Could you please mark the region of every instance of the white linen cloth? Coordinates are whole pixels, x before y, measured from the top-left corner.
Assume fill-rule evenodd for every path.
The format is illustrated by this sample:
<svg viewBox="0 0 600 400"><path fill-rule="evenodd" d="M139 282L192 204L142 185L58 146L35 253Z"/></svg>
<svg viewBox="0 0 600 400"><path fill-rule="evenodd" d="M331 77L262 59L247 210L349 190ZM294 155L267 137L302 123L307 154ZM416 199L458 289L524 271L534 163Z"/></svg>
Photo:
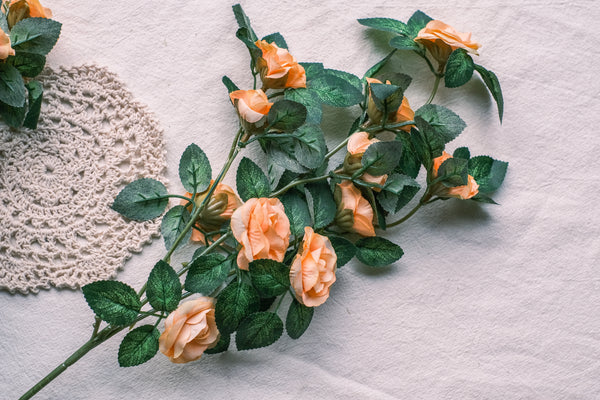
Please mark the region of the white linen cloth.
<svg viewBox="0 0 600 400"><path fill-rule="evenodd" d="M293 55L300 61L323 62L326 67L346 70L360 76L389 51L386 37L357 24L356 18L389 17L405 21L417 8L461 31L470 31L482 47L477 62L498 74L507 104L503 126L498 123L495 104L477 77L460 89L441 88L434 102L452 108L469 126L448 149L468 144L472 154L487 154L510 163L504 186L494 196L501 206L481 205L453 200L433 203L403 225L384 234L405 249L405 256L391 267L371 270L355 260L340 270L329 300L316 310L312 325L298 341L285 337L266 349L207 356L191 365L173 365L161 354L140 367L118 368L117 351L124 332L92 351L38 394L38 399L315 399L595 399L600 397L600 243L599 216L600 175L598 170L600 81L597 77L600 43L596 28L600 9L593 0L547 1L488 0L465 2L441 0L399 2L380 0L278 1L245 1L241 2L260 36L279 31L284 35ZM202 146L217 171L238 124L220 77L227 75L241 87L251 87L248 52L235 36L236 26L229 2L190 1L172 2L152 0L137 2L58 0L44 3L64 25L60 41L47 60L51 66L97 63L116 73L138 100L154 112L165 130L170 191L183 192L176 175L180 154L192 141ZM0 292L0 398L15 399L88 340L94 318L80 291L52 290L26 296ZM425 102L433 82L423 61L409 53L394 60L396 68L415 77L407 94L414 109ZM129 260L117 278L139 289L153 265L164 253L163 243L159 240ZM337 129L335 124L347 114L328 108L324 126L330 145L343 138L351 121ZM233 186L237 161L225 181ZM247 152L256 160L261 155L254 147Z"/></svg>

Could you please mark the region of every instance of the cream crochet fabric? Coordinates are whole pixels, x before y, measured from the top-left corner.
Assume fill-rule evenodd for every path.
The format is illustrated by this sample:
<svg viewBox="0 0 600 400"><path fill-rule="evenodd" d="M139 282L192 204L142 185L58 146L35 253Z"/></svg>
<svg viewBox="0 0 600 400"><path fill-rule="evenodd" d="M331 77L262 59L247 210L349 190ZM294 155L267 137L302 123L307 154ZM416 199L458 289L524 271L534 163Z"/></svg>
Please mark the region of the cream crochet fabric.
<svg viewBox="0 0 600 400"><path fill-rule="evenodd" d="M39 78L44 84L44 102L40 121L37 130L12 130L0 122L0 287L13 292L27 293L54 287L77 288L92 281L111 278L133 252L138 252L157 235L160 221L130 222L109 208L115 197L127 183L142 177L160 178L166 165L162 131L158 123L145 108L136 102L113 73L95 66L83 66L68 69L46 70Z"/></svg>

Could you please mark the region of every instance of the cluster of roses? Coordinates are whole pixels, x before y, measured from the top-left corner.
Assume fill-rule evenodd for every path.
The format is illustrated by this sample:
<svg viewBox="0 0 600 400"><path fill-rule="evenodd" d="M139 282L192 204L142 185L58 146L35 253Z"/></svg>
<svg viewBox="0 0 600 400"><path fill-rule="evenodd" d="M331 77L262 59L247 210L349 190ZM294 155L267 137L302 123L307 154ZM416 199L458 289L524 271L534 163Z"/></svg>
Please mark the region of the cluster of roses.
<svg viewBox="0 0 600 400"><path fill-rule="evenodd" d="M51 10L42 6L39 0L6 0L2 2L2 11L6 16L9 30L20 21L29 18L51 18L52 14ZM4 60L10 56L15 56L15 51L11 46L11 40L9 34L0 27L0 60Z"/></svg>
<svg viewBox="0 0 600 400"><path fill-rule="evenodd" d="M230 186L219 182L197 221L191 240L205 244L204 232L218 231L221 226L229 221L232 233L241 246L237 258L237 267L248 271L250 261L261 259L283 261L290 242L290 223L280 200L276 198L253 198L243 203ZM273 105L264 91L271 89L302 88L307 86L305 70L288 51L264 40L259 40L254 43L263 54L255 62L264 87L256 90L236 90L230 93L230 98L239 116L245 135L242 140L246 140L252 135L264 132L268 113ZM198 359L204 351L215 346L220 338L215 319L215 300L209 297L201 297L183 303L166 318L164 331L159 339L159 350L176 363L184 363ZM329 296L330 287L335 281L337 256L329 239L313 231L312 227L305 227L303 242L290 267L290 284L297 300L306 307L315 307L324 303ZM336 185L334 195L337 205L335 223L341 230L354 232L364 236L375 236L373 207L349 178ZM452 51L461 48L476 54L479 44L471 42L469 33L460 33L440 21L432 20L420 31L415 40L423 44L440 64L445 63ZM349 177L361 168L361 160L368 147L379 140L366 131L353 133L349 139L342 169L336 172ZM478 193L478 185L470 174L467 185L448 187L440 184L432 188L431 194L443 198L470 199ZM368 121L364 126L381 124L384 114L376 105L370 90L370 84L382 84L378 79L367 78L369 97L367 107ZM397 111L387 116L386 123L395 124L412 121L415 114L405 96ZM374 176L365 172L359 178L366 182L384 186L388 175ZM430 173L435 179L442 163L452 156L445 152L442 156L435 158ZM205 200L206 192L193 199L198 206ZM401 129L409 133L414 125L404 125ZM192 207L186 200L180 204ZM192 197L192 193L186 193L187 199ZM382 190L374 186L375 191Z"/></svg>

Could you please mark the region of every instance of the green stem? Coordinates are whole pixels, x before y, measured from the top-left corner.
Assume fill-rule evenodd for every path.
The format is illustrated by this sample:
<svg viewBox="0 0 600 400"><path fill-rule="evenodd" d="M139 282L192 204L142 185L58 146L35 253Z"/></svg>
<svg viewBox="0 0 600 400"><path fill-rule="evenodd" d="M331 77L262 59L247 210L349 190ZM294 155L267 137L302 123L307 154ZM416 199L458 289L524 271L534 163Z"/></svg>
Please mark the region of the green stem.
<svg viewBox="0 0 600 400"><path fill-rule="evenodd" d="M267 96L269 98L267 99L272 99L272 98L284 95L285 93L284 91L280 91L278 92L272 93Z"/></svg>
<svg viewBox="0 0 600 400"><path fill-rule="evenodd" d="M226 240L231 234L231 232L229 231L216 240L209 246L201 252L202 253L198 256L202 256L213 250L214 248L218 246ZM188 264L182 268L177 272L178 276L182 276L185 272L187 272L191 266L191 262L190 264Z"/></svg>
<svg viewBox="0 0 600 400"><path fill-rule="evenodd" d="M273 193L272 193L270 197L276 197L284 193L288 190L298 185L316 182L329 178L330 175L324 175L322 176L298 180L292 182L281 189Z"/></svg>
<svg viewBox="0 0 600 400"><path fill-rule="evenodd" d="M431 104L437 92L441 78L441 76L437 74L436 75L436 76L433 89L431 94L425 104Z"/></svg>
<svg viewBox="0 0 600 400"><path fill-rule="evenodd" d="M333 155L346 146L350 138L351 137L348 137L343 141L335 148L326 154L324 159L325 161L330 159Z"/></svg>
<svg viewBox="0 0 600 400"><path fill-rule="evenodd" d="M430 203L431 194L429 194L429 187L425 192L424 194L419 201L419 203L407 214L399 220L389 224L387 224L387 228L392 227L399 225L407 220L412 216L424 205Z"/></svg>
<svg viewBox="0 0 600 400"><path fill-rule="evenodd" d="M85 343L63 362L48 374L22 396L18 400L26 400L31 398L70 366L76 362L91 350L110 338L120 331L127 327L116 327L108 326L92 338Z"/></svg>
<svg viewBox="0 0 600 400"><path fill-rule="evenodd" d="M411 121L407 121L400 123L393 124L382 126L376 126L368 128L363 128L364 131L371 133L375 133L381 131L388 130L394 130L394 129L403 127L416 124L414 120L409 120Z"/></svg>

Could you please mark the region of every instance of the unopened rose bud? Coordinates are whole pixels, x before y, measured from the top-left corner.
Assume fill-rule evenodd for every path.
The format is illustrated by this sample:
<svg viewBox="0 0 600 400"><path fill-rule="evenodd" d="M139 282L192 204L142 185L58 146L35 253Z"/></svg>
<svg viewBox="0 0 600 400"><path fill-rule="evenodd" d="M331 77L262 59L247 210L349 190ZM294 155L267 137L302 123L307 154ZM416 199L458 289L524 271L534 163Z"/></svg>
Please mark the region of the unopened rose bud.
<svg viewBox="0 0 600 400"><path fill-rule="evenodd" d="M427 48L431 54L442 66L445 65L451 53L456 49L461 48L472 54L478 55L479 44L471 40L471 33L462 33L457 31L452 27L438 20L432 20L422 29L418 33L414 40Z"/></svg>
<svg viewBox="0 0 600 400"><path fill-rule="evenodd" d="M367 200L363 197L360 191L354 185L351 181L346 180L336 186L334 193L334 198L337 204L337 209L335 222L341 229L349 231L353 231L363 236L375 236L373 221L374 214L371 206Z"/></svg>

